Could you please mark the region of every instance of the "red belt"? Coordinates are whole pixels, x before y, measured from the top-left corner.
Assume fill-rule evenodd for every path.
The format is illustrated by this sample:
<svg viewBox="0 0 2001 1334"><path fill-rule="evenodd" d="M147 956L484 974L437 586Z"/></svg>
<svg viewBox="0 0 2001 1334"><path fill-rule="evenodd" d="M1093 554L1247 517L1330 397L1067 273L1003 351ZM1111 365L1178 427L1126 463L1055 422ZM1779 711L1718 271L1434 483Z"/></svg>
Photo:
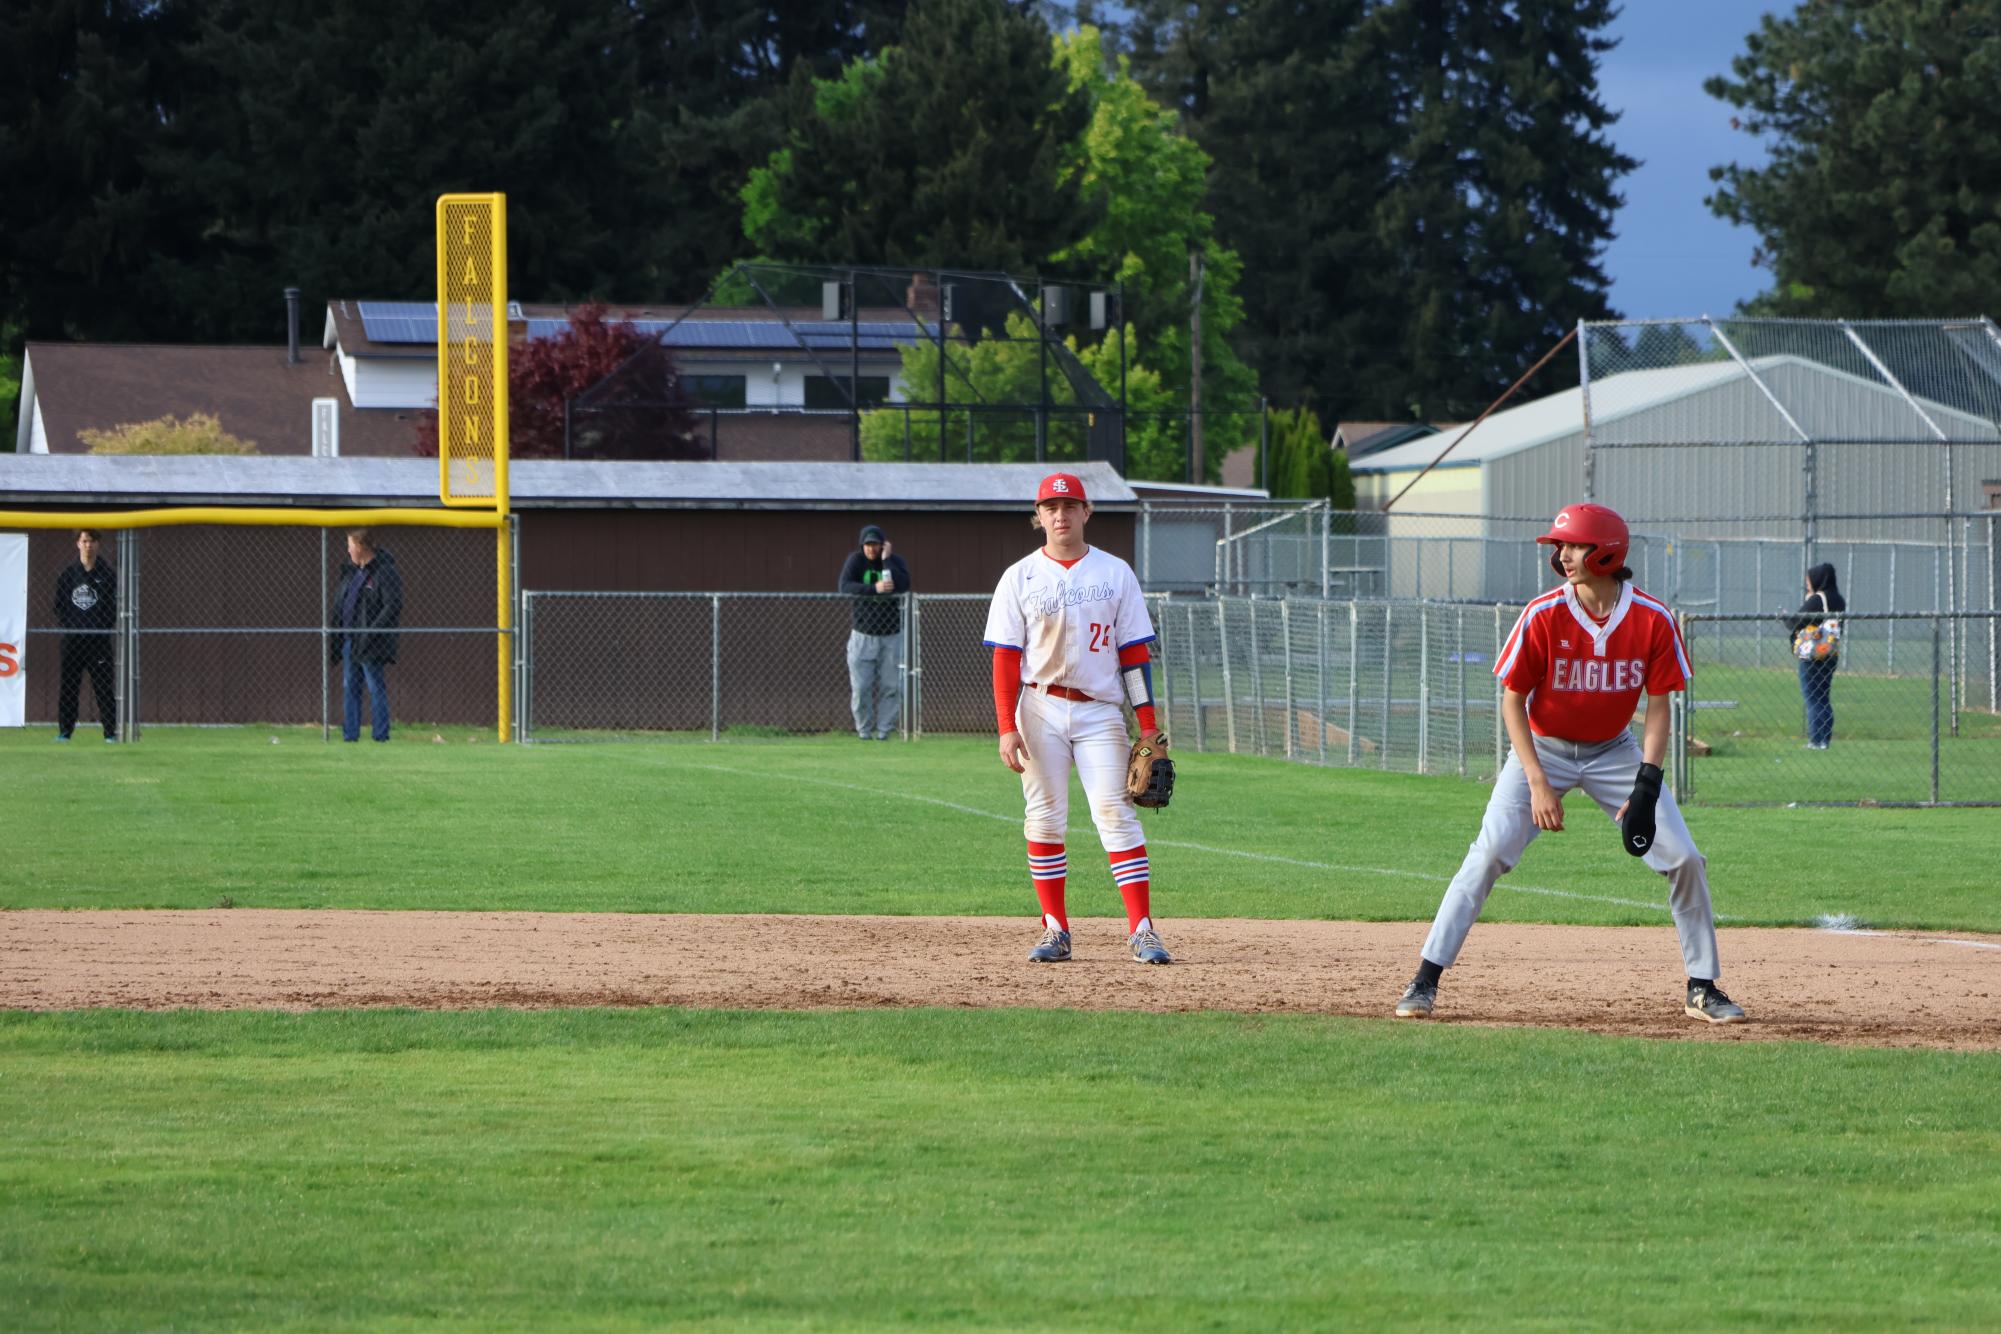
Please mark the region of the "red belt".
<svg viewBox="0 0 2001 1334"><path fill-rule="evenodd" d="M1041 691L1046 695L1079 702L1094 702L1094 698L1085 692L1061 685L1040 685L1031 681L1024 688Z"/></svg>

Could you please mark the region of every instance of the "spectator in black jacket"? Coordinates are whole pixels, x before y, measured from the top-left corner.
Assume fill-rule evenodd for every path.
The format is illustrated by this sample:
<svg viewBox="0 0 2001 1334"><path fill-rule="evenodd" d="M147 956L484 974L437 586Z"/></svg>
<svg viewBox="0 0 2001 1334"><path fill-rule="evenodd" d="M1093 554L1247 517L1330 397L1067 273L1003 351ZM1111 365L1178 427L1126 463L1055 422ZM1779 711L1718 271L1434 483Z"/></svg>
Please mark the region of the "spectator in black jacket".
<svg viewBox="0 0 2001 1334"><path fill-rule="evenodd" d="M68 742L78 719L82 675L89 674L106 743L117 741L114 681L114 632L117 614L117 576L109 563L99 557L103 533L94 529L79 530L76 543L79 558L57 576L53 606L57 625L64 631L60 648L57 742Z"/></svg>
<svg viewBox="0 0 2001 1334"><path fill-rule="evenodd" d="M1808 749L1828 749L1834 722L1834 712L1831 700L1831 683L1838 666L1838 653L1830 653L1826 657L1798 661L1797 668L1806 717ZM1845 599L1838 587L1835 567L1828 562L1809 567L1805 579L1806 595L1798 614L1787 621L1789 635L1796 636L1803 630L1846 611Z"/></svg>
<svg viewBox="0 0 2001 1334"><path fill-rule="evenodd" d="M894 555L883 528L871 523L860 531L861 548L849 554L839 575L838 591L852 596L852 627L846 653L851 687L851 710L858 737L885 741L897 723L901 702L902 601L912 584L904 558Z"/></svg>
<svg viewBox="0 0 2001 1334"><path fill-rule="evenodd" d="M348 560L343 563L328 624L335 630L330 646L330 659L342 664L344 701L342 730L344 742L359 740L363 688L366 684L372 740L385 743L390 737L390 714L385 674L387 665L396 662L403 601L403 582L392 553L375 547L371 531L364 527L347 531Z"/></svg>

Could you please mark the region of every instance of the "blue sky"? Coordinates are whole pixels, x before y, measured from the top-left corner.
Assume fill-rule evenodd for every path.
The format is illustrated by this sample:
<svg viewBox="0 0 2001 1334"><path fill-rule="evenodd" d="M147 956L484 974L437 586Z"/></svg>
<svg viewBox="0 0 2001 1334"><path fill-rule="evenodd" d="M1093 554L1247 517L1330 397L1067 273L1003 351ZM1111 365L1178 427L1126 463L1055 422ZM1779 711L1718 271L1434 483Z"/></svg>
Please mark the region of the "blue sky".
<svg viewBox="0 0 2001 1334"><path fill-rule="evenodd" d="M1750 267L1756 234L1715 217L1701 201L1712 189L1708 168L1733 161L1752 166L1764 160L1756 140L1728 125L1734 108L1702 92L1703 79L1725 73L1764 12L1788 11L1793 7L1748 0L1629 0L1608 32L1621 44L1602 59L1600 98L1622 116L1610 134L1620 149L1644 164L1620 182L1626 203L1614 219L1617 236L1603 255L1613 307L1630 318L1724 314L1769 286L1769 272Z"/></svg>

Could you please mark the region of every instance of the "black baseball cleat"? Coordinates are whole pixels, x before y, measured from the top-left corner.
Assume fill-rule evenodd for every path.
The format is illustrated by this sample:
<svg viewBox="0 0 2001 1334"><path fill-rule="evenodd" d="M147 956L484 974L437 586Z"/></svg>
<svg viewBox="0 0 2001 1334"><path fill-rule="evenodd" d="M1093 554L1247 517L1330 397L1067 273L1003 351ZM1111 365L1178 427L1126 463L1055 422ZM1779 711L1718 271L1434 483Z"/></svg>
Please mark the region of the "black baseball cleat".
<svg viewBox="0 0 2001 1334"><path fill-rule="evenodd" d="M1395 1016L1399 1018L1430 1018L1436 1005L1437 983L1413 979L1407 986L1395 1008Z"/></svg>
<svg viewBox="0 0 2001 1334"><path fill-rule="evenodd" d="M1030 963L1049 963L1069 961L1071 957L1071 940L1069 932L1053 927L1048 927L1028 957Z"/></svg>
<svg viewBox="0 0 2001 1334"><path fill-rule="evenodd" d="M1714 1024L1731 1024L1747 1022L1745 1011L1712 982L1692 984L1687 989L1684 1012L1687 1017Z"/></svg>

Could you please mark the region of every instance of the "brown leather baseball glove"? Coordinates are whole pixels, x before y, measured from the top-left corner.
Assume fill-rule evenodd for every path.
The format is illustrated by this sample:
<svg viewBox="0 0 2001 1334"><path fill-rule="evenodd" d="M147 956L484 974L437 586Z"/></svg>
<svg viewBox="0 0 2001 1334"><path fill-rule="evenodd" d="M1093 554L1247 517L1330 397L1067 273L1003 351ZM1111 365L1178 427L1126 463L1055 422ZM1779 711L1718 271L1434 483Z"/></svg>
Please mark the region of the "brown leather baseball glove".
<svg viewBox="0 0 2001 1334"><path fill-rule="evenodd" d="M1142 734L1130 751L1126 788L1135 805L1150 808L1167 807L1173 792L1175 776L1173 761L1168 756L1169 742L1164 732L1158 730Z"/></svg>

